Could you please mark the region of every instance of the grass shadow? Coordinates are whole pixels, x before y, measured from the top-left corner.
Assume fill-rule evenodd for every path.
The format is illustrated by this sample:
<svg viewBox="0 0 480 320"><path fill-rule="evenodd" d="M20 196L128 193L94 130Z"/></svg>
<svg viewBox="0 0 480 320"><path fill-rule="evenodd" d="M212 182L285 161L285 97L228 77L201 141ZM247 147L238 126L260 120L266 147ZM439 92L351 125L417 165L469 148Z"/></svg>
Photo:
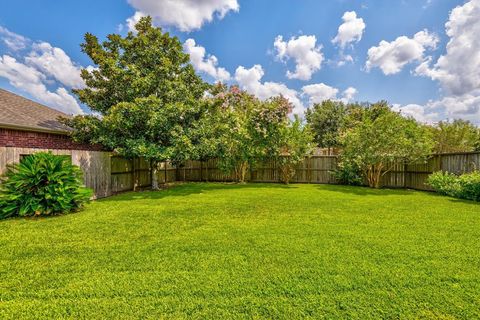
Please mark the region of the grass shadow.
<svg viewBox="0 0 480 320"><path fill-rule="evenodd" d="M292 185L288 185L272 183L247 183L243 184L235 183L207 182L190 182L186 183L179 183L158 191L147 190L141 191L129 191L109 197L96 200L100 202L119 201L125 201L149 199L156 200L168 197L178 197L187 196L195 194L199 194L220 189L225 190L259 189L294 189L299 187Z"/></svg>
<svg viewBox="0 0 480 320"><path fill-rule="evenodd" d="M363 196L376 196L399 195L410 195L418 191L408 189L397 189L385 188L375 189L363 186L357 186L335 185L319 185L319 189L329 191L337 192L354 195Z"/></svg>

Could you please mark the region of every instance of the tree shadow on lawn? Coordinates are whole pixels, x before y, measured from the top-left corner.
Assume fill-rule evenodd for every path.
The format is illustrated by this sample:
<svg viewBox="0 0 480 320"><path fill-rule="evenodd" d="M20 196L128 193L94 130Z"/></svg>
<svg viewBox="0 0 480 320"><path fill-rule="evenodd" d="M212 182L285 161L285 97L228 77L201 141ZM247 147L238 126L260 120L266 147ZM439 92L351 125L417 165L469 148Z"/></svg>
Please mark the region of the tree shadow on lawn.
<svg viewBox="0 0 480 320"><path fill-rule="evenodd" d="M211 191L220 190L262 189L292 189L299 188L294 185L288 185L272 183L247 183L243 184L235 183L207 182L192 182L188 183L182 183L174 185L158 191L147 190L141 191L130 191L122 193L109 197L96 200L100 202L142 200L147 199L158 200L167 197L187 196L195 194L199 194Z"/></svg>
<svg viewBox="0 0 480 320"><path fill-rule="evenodd" d="M402 188L395 189L387 188L375 189L363 186L357 186L335 185L319 185L320 190L337 192L354 195L365 196L377 196L400 195L411 195L419 191L408 189L400 189Z"/></svg>

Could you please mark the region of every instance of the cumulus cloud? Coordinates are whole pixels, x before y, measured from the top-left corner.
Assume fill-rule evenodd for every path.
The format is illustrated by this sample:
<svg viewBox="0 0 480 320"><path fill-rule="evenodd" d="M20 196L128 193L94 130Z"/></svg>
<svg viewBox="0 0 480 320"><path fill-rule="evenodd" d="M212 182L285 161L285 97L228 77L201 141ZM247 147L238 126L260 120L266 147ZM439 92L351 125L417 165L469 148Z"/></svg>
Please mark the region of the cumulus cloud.
<svg viewBox="0 0 480 320"><path fill-rule="evenodd" d="M401 114L406 117L412 117L418 121L422 123L426 123L431 124L438 121L440 114L437 112L432 112L428 106L424 106L416 104L410 104L403 106L399 104L392 105L393 110Z"/></svg>
<svg viewBox="0 0 480 320"><path fill-rule="evenodd" d="M141 12L138 11L134 13L134 15L126 19L126 25L129 31L137 32L136 31L135 26L139 21L141 18L147 16L147 15ZM120 30L122 30L123 29L123 25L120 25Z"/></svg>
<svg viewBox="0 0 480 320"><path fill-rule="evenodd" d="M342 16L343 23L339 26L337 35L333 40L332 38L332 43L337 44L342 48L351 43L360 41L366 26L362 18L357 17L356 11L349 11L344 13L343 18Z"/></svg>
<svg viewBox="0 0 480 320"><path fill-rule="evenodd" d="M339 100L345 103L352 101L357 92L356 88L350 87L343 91L341 97L338 97L339 89L330 86L323 83L316 84L312 84L308 85L302 87L303 94L309 97L309 103L311 104L320 103L326 100Z"/></svg>
<svg viewBox="0 0 480 320"><path fill-rule="evenodd" d="M84 87L84 82L80 75L81 66L74 63L71 59L61 48L53 47L48 43L44 42L33 44L31 53L25 59L26 63L41 71L47 75L52 77L66 86L76 88L80 88Z"/></svg>
<svg viewBox="0 0 480 320"><path fill-rule="evenodd" d="M127 0L137 11L134 16L127 20L127 24L132 31L135 23L141 16L148 15L152 16L155 22L164 26L174 26L183 31L190 31L200 29L205 22L210 22L216 17L221 20L228 12L232 11L237 12L239 8L238 0Z"/></svg>
<svg viewBox="0 0 480 320"><path fill-rule="evenodd" d="M236 69L235 76L236 81L242 89L256 96L260 99L265 100L271 97L282 95L287 98L293 104L294 108L293 113L298 114L302 114L304 110L304 106L299 98L297 91L289 88L284 83L270 82L261 82L262 77L264 76L264 72L262 66L258 65L254 65L251 69L247 69L241 65Z"/></svg>
<svg viewBox="0 0 480 320"><path fill-rule="evenodd" d="M480 125L480 94L466 94L459 96L447 96L437 100L430 100L425 105L409 104L404 106L398 105L394 105L394 110L399 111L403 114L414 117L416 119L421 122L432 123L447 119L457 119L459 118L471 121L477 125Z"/></svg>
<svg viewBox="0 0 480 320"><path fill-rule="evenodd" d="M358 91L356 88L352 87L348 87L343 93L343 98L342 98L344 102L349 102L353 100L355 96L358 92Z"/></svg>
<svg viewBox="0 0 480 320"><path fill-rule="evenodd" d="M3 41L12 51L11 55L6 54L0 57L0 76L8 80L11 85L27 93L40 102L64 112L72 114L78 114L83 112L77 101L69 92L66 88L79 87L85 86L80 76L80 66L74 63L70 58L62 49L54 47L45 42L34 42L27 38L9 31L5 32L5 28L0 29L0 41Z"/></svg>
<svg viewBox="0 0 480 320"><path fill-rule="evenodd" d="M276 51L276 57L283 61L290 59L293 59L296 65L294 73L288 70L286 74L289 79L294 79L307 80L311 79L313 73L320 70L324 57L321 51L321 45L316 46L316 37L313 35L309 36L303 35L296 38L292 37L289 41L284 41L282 36L277 36L274 42L274 46Z"/></svg>
<svg viewBox="0 0 480 320"><path fill-rule="evenodd" d="M431 67L431 59L424 62L416 69L416 74L427 76L434 80L438 80L448 94L459 95L467 94L480 89L480 4L480 0L472 0L452 10L448 21L445 26L446 32L450 39L446 47L446 54L442 55L435 64Z"/></svg>
<svg viewBox="0 0 480 320"><path fill-rule="evenodd" d="M385 75L395 74L401 71L406 64L416 61L420 62L425 59L424 54L427 49L435 49L439 39L435 34L429 33L426 29L415 34L413 38L409 38L405 36L398 37L395 41L389 42L382 40L377 47L371 47L368 51L368 59L366 63L366 67L367 71L375 67L379 67Z"/></svg>
<svg viewBox="0 0 480 320"><path fill-rule="evenodd" d="M0 38L3 43L11 50L16 51L26 48L29 43L29 39L23 36L10 31L4 27L0 26Z"/></svg>
<svg viewBox="0 0 480 320"><path fill-rule="evenodd" d="M230 73L226 69L217 66L218 64L218 59L214 55L210 55L206 54L205 48L196 44L194 39L189 39L185 40L184 47L185 52L189 54L192 64L197 71L205 73L209 75L218 81L228 81L230 78Z"/></svg>
<svg viewBox="0 0 480 320"><path fill-rule="evenodd" d="M416 75L425 76L439 82L444 96L436 100L429 101L423 108L426 115L433 114L440 114L451 119L456 118L462 118L480 125L480 72L480 39L478 35L480 31L480 0L472 0L453 9L445 26L449 40L446 46L446 53L440 56L436 62L430 57L426 58L415 70Z"/></svg>
<svg viewBox="0 0 480 320"><path fill-rule="evenodd" d="M72 114L78 114L83 112L77 102L68 92L65 88L61 87L57 88L54 92L48 90L44 83L47 79L45 75L33 67L19 62L14 58L4 54L0 59L0 77L6 78L12 86L23 90L42 102L61 111Z"/></svg>

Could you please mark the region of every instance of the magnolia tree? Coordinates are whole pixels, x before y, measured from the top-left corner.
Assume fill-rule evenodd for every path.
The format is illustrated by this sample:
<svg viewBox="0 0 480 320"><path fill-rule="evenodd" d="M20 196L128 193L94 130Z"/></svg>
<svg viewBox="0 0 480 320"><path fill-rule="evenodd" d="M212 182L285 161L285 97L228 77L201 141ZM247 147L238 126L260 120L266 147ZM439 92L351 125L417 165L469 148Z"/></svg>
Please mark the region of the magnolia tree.
<svg viewBox="0 0 480 320"><path fill-rule="evenodd" d="M343 148L342 161L353 164L360 169L369 186L375 188L380 187L381 177L390 171L398 160L407 163L423 160L431 153L433 145L428 127L419 124L413 118L406 118L391 110L385 101L365 107L357 107L351 114L345 130L341 138Z"/></svg>
<svg viewBox="0 0 480 320"><path fill-rule="evenodd" d="M191 158L195 148L192 139L197 121L202 118L204 112L201 101L209 86L195 73L188 56L184 52L180 41L152 25L150 17L144 17L135 25L136 32L129 32L126 37L116 34L107 35L107 40L101 44L93 34L86 34L82 49L91 59L95 65L93 70L83 69L81 75L86 84L85 88L74 90L80 101L89 106L98 116L79 116L64 121L76 130L71 134L75 140L100 143L126 157L143 157L151 162L152 188L158 190L157 170L160 162L170 160L179 162Z"/></svg>

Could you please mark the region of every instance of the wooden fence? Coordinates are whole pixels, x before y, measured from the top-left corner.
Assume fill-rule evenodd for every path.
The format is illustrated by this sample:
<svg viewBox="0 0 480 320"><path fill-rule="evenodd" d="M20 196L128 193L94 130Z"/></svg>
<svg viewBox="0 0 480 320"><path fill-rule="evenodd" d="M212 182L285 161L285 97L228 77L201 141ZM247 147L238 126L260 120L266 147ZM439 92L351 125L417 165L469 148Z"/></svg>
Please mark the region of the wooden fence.
<svg viewBox="0 0 480 320"><path fill-rule="evenodd" d="M111 157L111 181L112 193L117 193L125 191L134 190L151 186L151 175L149 162L142 159L126 159L115 155ZM165 162L160 164L157 176L159 183L167 183L176 181L177 169L169 163Z"/></svg>
<svg viewBox="0 0 480 320"><path fill-rule="evenodd" d="M473 171L480 168L480 153L455 153L451 154L432 155L426 162L421 162L412 164L396 163L391 171L385 174L382 178L382 186L392 188L405 188L421 190L432 190L426 183L428 176L434 172L439 171L446 171L458 174ZM311 156L302 161L296 168L296 172L291 182L294 183L304 183L333 184L337 183L334 176L333 171L337 168L338 156ZM223 174L219 167L216 159L205 161L188 161L183 167L177 168L176 181L232 181L234 177ZM279 182L278 168L273 160L269 162L260 163L247 174L246 180L252 182Z"/></svg>
<svg viewBox="0 0 480 320"><path fill-rule="evenodd" d="M86 186L93 189L97 198L106 197L120 192L142 188L148 188L151 184L150 164L142 159L128 160L108 152L72 150L49 150L25 148L0 147L0 173L4 172L7 164L19 161L22 155L43 151L51 151L55 154L70 156L73 164L78 165L84 173L84 182ZM480 169L480 153L461 153L434 155L426 162L406 165L398 162L391 171L383 176L382 181L383 186L393 188L406 188L422 190L431 190L425 182L431 173L442 170L458 174ZM217 159L213 159L206 161L188 161L182 166L176 167L168 163L161 163L157 175L160 183L180 181L213 181L224 182L233 181L233 177L225 174L220 170ZM291 183L304 183L333 184L337 183L333 174L338 162L338 156L321 156L316 155L307 158L298 165ZM249 171L246 178L251 182L279 182L278 168L274 161L260 163Z"/></svg>

